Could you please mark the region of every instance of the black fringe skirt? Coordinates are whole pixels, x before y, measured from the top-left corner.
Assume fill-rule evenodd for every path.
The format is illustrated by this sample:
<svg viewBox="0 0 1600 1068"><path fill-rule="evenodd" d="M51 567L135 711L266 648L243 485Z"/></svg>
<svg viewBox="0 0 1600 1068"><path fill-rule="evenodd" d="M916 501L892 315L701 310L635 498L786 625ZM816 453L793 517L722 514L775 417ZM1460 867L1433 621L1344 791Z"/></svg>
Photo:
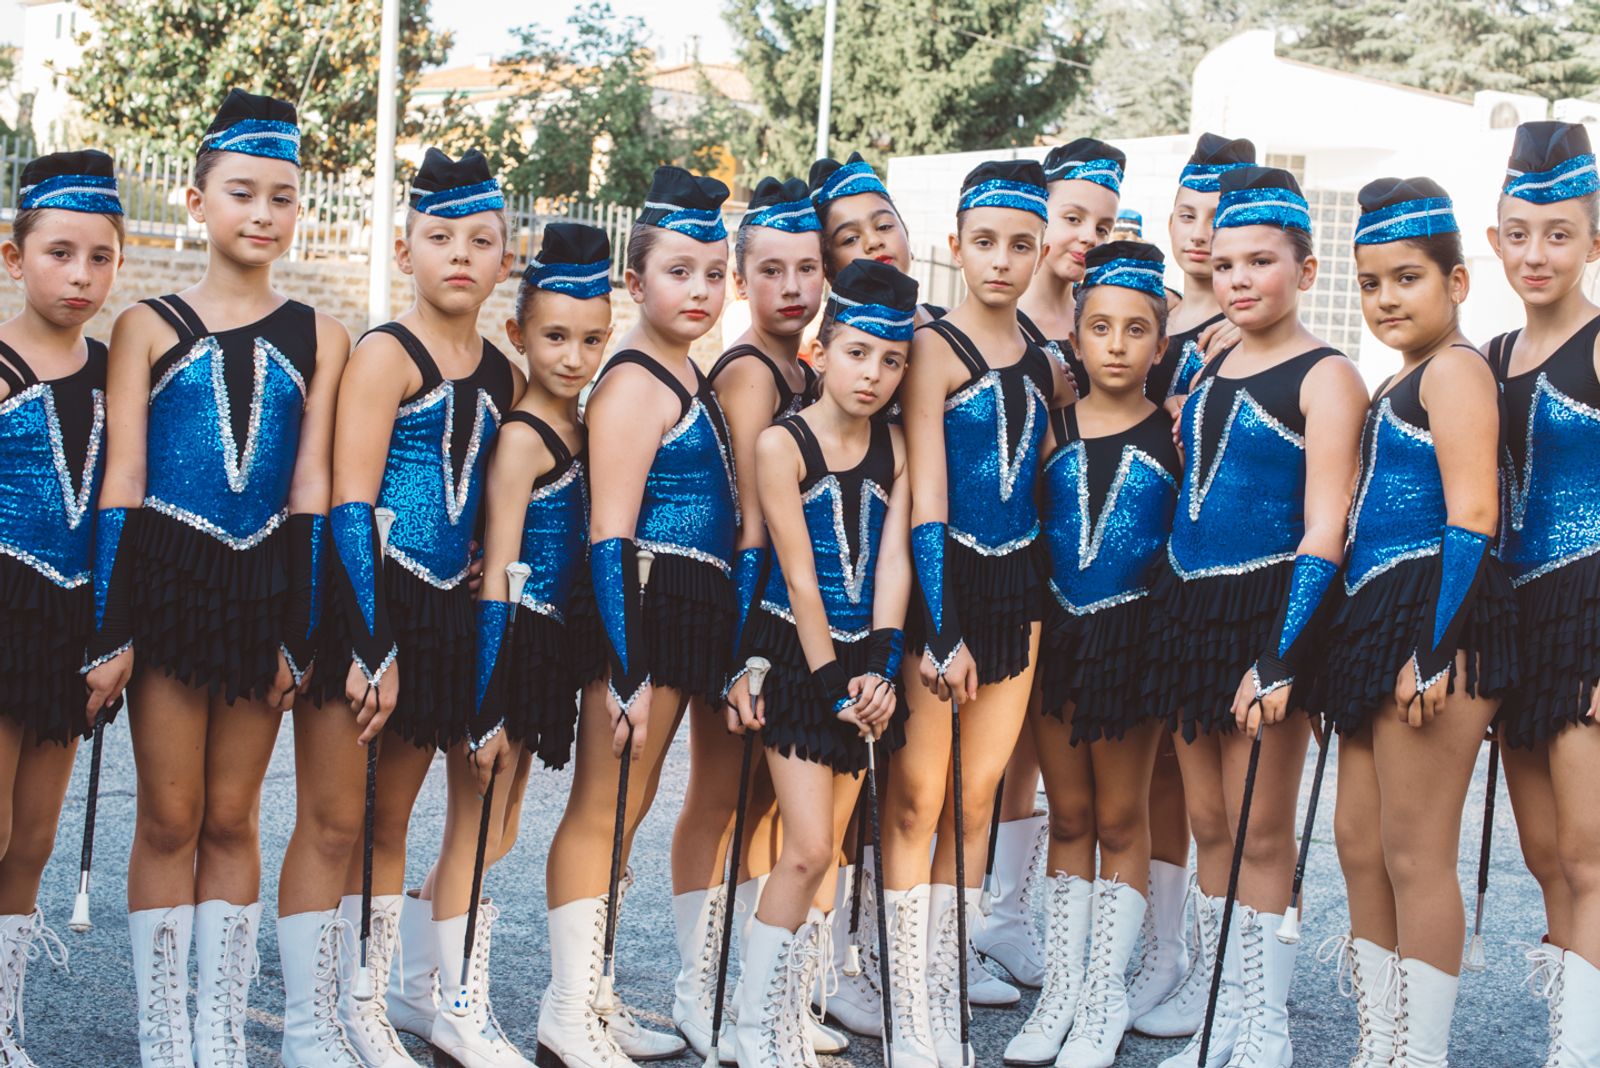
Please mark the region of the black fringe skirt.
<svg viewBox="0 0 1600 1068"><path fill-rule="evenodd" d="M734 628L737 619L736 598L731 577L716 566L677 554L657 551L646 594L643 627L649 655L651 681L655 687L675 689L702 700L713 713L720 716L721 697L728 679Z"/></svg>
<svg viewBox="0 0 1600 1068"><path fill-rule="evenodd" d="M573 751L578 713L578 691L589 682L605 674L604 640L590 595L586 611L581 603L569 604L565 623L520 606L510 642L507 681L512 697L506 708L506 732L511 739L531 750L548 769L564 768Z"/></svg>
<svg viewBox="0 0 1600 1068"><path fill-rule="evenodd" d="M1085 615L1072 615L1052 599L1047 614L1038 671L1043 712L1059 719L1073 706L1071 744L1104 740L1121 740L1129 729L1156 716L1155 707L1145 694L1145 676L1152 662L1152 614L1148 595Z"/></svg>
<svg viewBox="0 0 1600 1068"><path fill-rule="evenodd" d="M982 554L949 537L946 543L946 586L951 592L965 645L977 664L980 685L996 683L1022 674L1029 666L1031 625L1044 619L1048 568L1047 548L1041 536L1026 546L999 557ZM915 589L907 621L905 647L907 659L922 657L926 639L920 589Z"/></svg>
<svg viewBox="0 0 1600 1068"><path fill-rule="evenodd" d="M56 585L33 568L8 555L0 554L0 712L42 741L64 744L89 734L85 716L87 691L82 674L86 644L93 628L93 586L91 581L69 589Z"/></svg>
<svg viewBox="0 0 1600 1068"><path fill-rule="evenodd" d="M1535 579L1515 589L1520 637L1519 684L1506 694L1498 727L1508 745L1526 749L1574 724L1593 728L1599 725L1587 715L1600 680L1600 554L1595 554Z"/></svg>

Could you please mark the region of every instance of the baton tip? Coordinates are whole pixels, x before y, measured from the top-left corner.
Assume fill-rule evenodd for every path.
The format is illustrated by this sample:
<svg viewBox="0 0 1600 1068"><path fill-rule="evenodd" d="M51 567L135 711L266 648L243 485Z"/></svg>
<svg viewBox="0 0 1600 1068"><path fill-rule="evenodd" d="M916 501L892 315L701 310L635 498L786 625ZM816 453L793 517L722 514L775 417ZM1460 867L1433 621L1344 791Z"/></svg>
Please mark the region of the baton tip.
<svg viewBox="0 0 1600 1068"><path fill-rule="evenodd" d="M70 931L81 934L89 932L92 928L89 907L89 894L85 891L79 891L76 896L73 910L68 925Z"/></svg>
<svg viewBox="0 0 1600 1068"><path fill-rule="evenodd" d="M1301 926L1298 906L1290 906L1286 910L1282 921L1276 933L1279 942L1288 945L1298 944L1301 940Z"/></svg>
<svg viewBox="0 0 1600 1068"><path fill-rule="evenodd" d="M1469 940L1462 967L1469 972L1480 973L1487 970L1487 964L1485 944L1481 934L1473 934Z"/></svg>

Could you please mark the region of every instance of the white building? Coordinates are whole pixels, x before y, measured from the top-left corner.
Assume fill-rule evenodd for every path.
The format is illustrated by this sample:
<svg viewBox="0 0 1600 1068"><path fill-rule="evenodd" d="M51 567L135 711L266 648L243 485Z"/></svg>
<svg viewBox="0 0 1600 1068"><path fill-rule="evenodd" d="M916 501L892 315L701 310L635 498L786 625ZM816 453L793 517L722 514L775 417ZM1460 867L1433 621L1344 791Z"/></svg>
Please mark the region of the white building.
<svg viewBox="0 0 1600 1068"><path fill-rule="evenodd" d="M1465 333L1480 343L1518 323L1522 309L1487 241L1514 129L1519 122L1551 118L1595 124L1591 132L1600 143L1600 104L1557 100L1482 91L1469 101L1277 57L1271 30L1245 32L1221 44L1199 61L1193 77L1189 134L1115 141L1129 156L1122 204L1143 213L1146 237L1169 252L1165 228L1179 172L1202 131L1254 140L1261 162L1295 172L1311 202L1321 273L1302 305L1309 327L1356 358L1370 384L1390 374L1398 357L1365 330L1355 285L1351 240L1357 213L1356 192L1378 176L1429 176L1444 186L1454 198L1472 279L1472 294L1462 313ZM936 301L952 291L946 236L952 229L962 176L995 151L896 158L889 165L888 186L909 228L920 277ZM1048 148L1004 150L1008 156L1042 159ZM1173 268L1168 281L1181 289L1182 275Z"/></svg>
<svg viewBox="0 0 1600 1068"><path fill-rule="evenodd" d="M31 127L42 150L63 148L75 141L75 127L80 110L67 91L68 73L84 52L77 37L93 30L93 17L73 0L17 0L21 10L22 22L16 93L20 99L31 95Z"/></svg>

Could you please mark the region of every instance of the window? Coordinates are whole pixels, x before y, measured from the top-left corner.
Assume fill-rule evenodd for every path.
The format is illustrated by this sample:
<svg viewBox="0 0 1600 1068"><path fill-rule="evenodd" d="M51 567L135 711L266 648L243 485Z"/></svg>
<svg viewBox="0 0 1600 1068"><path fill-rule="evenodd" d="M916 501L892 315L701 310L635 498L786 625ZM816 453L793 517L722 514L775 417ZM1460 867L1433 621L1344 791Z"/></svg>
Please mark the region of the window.
<svg viewBox="0 0 1600 1068"><path fill-rule="evenodd" d="M1303 185L1305 181L1306 157L1302 154L1288 154L1268 153L1265 158L1264 166L1285 170L1294 176L1297 182Z"/></svg>
<svg viewBox="0 0 1600 1068"><path fill-rule="evenodd" d="M1362 318L1353 251L1353 237L1358 207L1355 193L1310 190L1306 192L1319 266L1318 276L1311 290L1302 297L1302 315L1309 330L1355 360L1359 351L1362 337Z"/></svg>

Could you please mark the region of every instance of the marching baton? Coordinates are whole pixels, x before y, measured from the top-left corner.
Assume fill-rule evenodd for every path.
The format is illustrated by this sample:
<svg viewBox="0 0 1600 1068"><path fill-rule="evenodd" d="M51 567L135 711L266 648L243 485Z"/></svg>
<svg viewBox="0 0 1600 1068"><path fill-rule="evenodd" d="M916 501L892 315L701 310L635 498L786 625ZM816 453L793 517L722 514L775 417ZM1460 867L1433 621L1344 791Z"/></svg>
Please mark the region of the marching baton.
<svg viewBox="0 0 1600 1068"><path fill-rule="evenodd" d="M1209 992L1197 1063L1202 1068L1207 1065L1228 940L1237 893L1249 816L1260 757L1265 720L1264 715L1259 721L1250 752L1224 908L1219 932L1218 945Z"/></svg>
<svg viewBox="0 0 1600 1068"><path fill-rule="evenodd" d="M951 731L955 841L954 845L956 877L956 911L959 973L958 980L959 1035L961 1046L961 1068L967 1068L974 1063L970 1041L970 1013L968 997L967 958L968 951L967 934L964 830L965 826L964 811L959 702L951 688Z"/></svg>
<svg viewBox="0 0 1600 1068"><path fill-rule="evenodd" d="M1493 824L1499 762L1499 747L1498 738L1490 741L1477 888L1476 909L1473 932L1470 938L1463 963L1463 969L1473 972L1483 972L1487 966L1482 927L1489 876L1489 867L1493 835Z"/></svg>
<svg viewBox="0 0 1600 1068"><path fill-rule="evenodd" d="M878 805L877 775L875 756L875 737L867 737L867 809L870 815L871 833L875 859L874 870L874 885L876 893L876 913L880 984L882 1001L882 1047L886 1068L893 1068L893 1016L884 881L884 871L881 861L881 820Z"/></svg>
<svg viewBox="0 0 1600 1068"><path fill-rule="evenodd" d="M598 1014L605 1016L614 1013L621 1006L614 992L614 970L615 930L618 888L621 874L628 787L631 769L633 728L626 709L622 709L622 715L628 726L625 744L621 755L603 946L603 965L592 1006ZM640 548L636 555L640 592L641 614L654 557L650 550Z"/></svg>
<svg viewBox="0 0 1600 1068"><path fill-rule="evenodd" d="M1332 741L1331 725L1324 721L1323 736L1315 769L1291 892L1291 902L1276 933L1277 939L1284 944L1297 944L1301 938L1300 909L1301 895L1318 805L1327 760Z"/></svg>
<svg viewBox="0 0 1600 1068"><path fill-rule="evenodd" d="M857 812L856 849L851 891L851 905L849 917L849 930L851 941L847 947L846 960L841 969L845 975L854 978L862 975L861 952L858 940L860 930L861 902L866 880L865 864L866 856L865 851L868 840L870 815L866 803L859 803Z"/></svg>
<svg viewBox="0 0 1600 1068"><path fill-rule="evenodd" d="M497 773L492 768L490 780L483 796L468 911L458 994L452 1004L452 1012L459 1017L465 1017L471 1009L470 966L483 883L487 842ZM505 569L509 590L509 610L502 646L503 655L512 655L511 639L514 632L517 611L525 585L531 575L531 567L519 561L508 564Z"/></svg>
<svg viewBox="0 0 1600 1068"><path fill-rule="evenodd" d="M68 926L70 931L81 934L89 932L92 927L89 904L90 877L102 755L103 734L106 724L104 705L96 715L92 739L92 748L80 868L80 879L73 910Z"/></svg>
<svg viewBox="0 0 1600 1068"><path fill-rule="evenodd" d="M994 897L998 886L995 870L998 833L1000 824L1006 776L1002 775L996 789L990 825L985 874L980 897L979 913L986 917L992 914Z"/></svg>
<svg viewBox="0 0 1600 1068"><path fill-rule="evenodd" d="M746 729L743 738L743 747L733 837L729 850L724 910L711 1035L705 1068L716 1068L722 1061L721 1044L725 987L734 922L734 902L746 813L747 797L755 735L754 730ZM751 657L746 661L749 691L752 703L760 696L766 675L771 669L770 661L761 657Z"/></svg>
<svg viewBox="0 0 1600 1068"><path fill-rule="evenodd" d="M367 965L371 920L371 904L373 893L373 863L379 746L381 735L367 744L363 837L362 893L360 919L360 965L352 993L358 1001L369 1001L376 995ZM376 507L373 512L379 538L378 570L374 580L381 583L389 532L396 519L395 510L385 507ZM369 680L360 703L363 708L373 689L373 684Z"/></svg>

